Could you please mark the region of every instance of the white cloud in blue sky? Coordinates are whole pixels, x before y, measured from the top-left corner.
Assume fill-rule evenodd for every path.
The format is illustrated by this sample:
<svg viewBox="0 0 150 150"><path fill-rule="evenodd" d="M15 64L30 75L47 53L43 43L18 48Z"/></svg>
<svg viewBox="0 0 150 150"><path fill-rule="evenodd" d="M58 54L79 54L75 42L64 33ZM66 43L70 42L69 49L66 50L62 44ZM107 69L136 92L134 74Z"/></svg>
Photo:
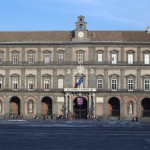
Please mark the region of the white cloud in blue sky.
<svg viewBox="0 0 150 150"><path fill-rule="evenodd" d="M84 15L88 24L87 27L90 30L145 30L148 25L150 25L150 17L149 12L150 4L150 0L1 0L0 18L1 22L0 25L0 30L75 30L75 23L77 20L77 16Z"/></svg>

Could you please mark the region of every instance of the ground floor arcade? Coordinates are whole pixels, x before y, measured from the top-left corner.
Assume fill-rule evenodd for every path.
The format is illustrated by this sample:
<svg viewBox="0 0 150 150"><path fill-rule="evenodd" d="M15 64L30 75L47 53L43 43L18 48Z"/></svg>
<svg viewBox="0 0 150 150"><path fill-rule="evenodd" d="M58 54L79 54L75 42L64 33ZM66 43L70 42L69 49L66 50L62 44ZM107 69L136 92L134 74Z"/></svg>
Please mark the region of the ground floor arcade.
<svg viewBox="0 0 150 150"><path fill-rule="evenodd" d="M10 96L0 96L0 118L13 116L17 117L21 116L25 118L33 118L36 116L45 116L49 118L55 118L58 116L62 116L66 118L73 119L82 119L103 118L116 117L124 119L128 118L139 117L139 118L144 117L150 117L150 97L146 95L139 96L139 95L129 96L125 94L118 96L120 94L106 93L102 94L94 91L82 92L76 92L69 91L65 92L59 93L42 94L37 93L28 95L24 94L22 95L17 94L13 95L13 93L6 93Z"/></svg>

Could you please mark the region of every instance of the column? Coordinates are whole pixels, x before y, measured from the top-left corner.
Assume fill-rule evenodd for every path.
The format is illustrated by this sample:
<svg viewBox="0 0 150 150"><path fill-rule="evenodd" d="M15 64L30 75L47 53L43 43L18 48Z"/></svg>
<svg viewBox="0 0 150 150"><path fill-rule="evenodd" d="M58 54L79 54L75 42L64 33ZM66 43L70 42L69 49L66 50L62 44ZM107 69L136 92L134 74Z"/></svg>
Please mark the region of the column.
<svg viewBox="0 0 150 150"><path fill-rule="evenodd" d="M5 115L7 116L11 115L9 113L9 106L10 100L8 96L7 95L5 102Z"/></svg>
<svg viewBox="0 0 150 150"><path fill-rule="evenodd" d="M105 47L105 51L104 49L105 53L105 60L103 61L108 62L108 47Z"/></svg>
<svg viewBox="0 0 150 150"><path fill-rule="evenodd" d="M39 67L37 70L37 88L36 86L37 89L41 89L41 69Z"/></svg>
<svg viewBox="0 0 150 150"><path fill-rule="evenodd" d="M136 110L137 108L136 112L137 110L137 117L140 118L142 117L141 106L141 100L139 96L137 98L137 105Z"/></svg>
<svg viewBox="0 0 150 150"><path fill-rule="evenodd" d="M5 76L5 89L9 89L10 88L9 85L9 69L6 69Z"/></svg>
<svg viewBox="0 0 150 150"><path fill-rule="evenodd" d="M125 89L124 84L124 77L125 77L124 73L124 69L120 69L120 90L124 90Z"/></svg>
<svg viewBox="0 0 150 150"><path fill-rule="evenodd" d="M120 118L123 119L124 119L125 115L125 109L124 105L125 105L124 101L124 97L122 96L120 100Z"/></svg>
<svg viewBox="0 0 150 150"><path fill-rule="evenodd" d="M70 104L69 102L70 106L70 112L73 113L73 104L72 95L70 93L70 95L69 98L70 96L69 100Z"/></svg>
<svg viewBox="0 0 150 150"><path fill-rule="evenodd" d="M58 88L57 77L57 69L55 67L53 70L53 88L56 89Z"/></svg>
<svg viewBox="0 0 150 150"><path fill-rule="evenodd" d="M106 96L104 96L104 103L103 107L104 105L103 114L104 118L107 119L107 117L108 111L107 113L108 109L108 101Z"/></svg>
<svg viewBox="0 0 150 150"><path fill-rule="evenodd" d="M69 108L68 103L68 94L66 92L65 96L64 107L64 111L65 111L64 113L67 117L68 111L68 106Z"/></svg>
<svg viewBox="0 0 150 150"><path fill-rule="evenodd" d="M121 62L124 62L124 47L121 47Z"/></svg>
<svg viewBox="0 0 150 150"><path fill-rule="evenodd" d="M108 69L106 67L104 70L104 89L106 89L107 91L108 87Z"/></svg>
<svg viewBox="0 0 150 150"><path fill-rule="evenodd" d="M140 90L141 90L141 69L137 69L137 86L134 87L138 87L135 89Z"/></svg>
<svg viewBox="0 0 150 150"><path fill-rule="evenodd" d="M95 119L96 115L96 103L95 94L93 94L93 116Z"/></svg>

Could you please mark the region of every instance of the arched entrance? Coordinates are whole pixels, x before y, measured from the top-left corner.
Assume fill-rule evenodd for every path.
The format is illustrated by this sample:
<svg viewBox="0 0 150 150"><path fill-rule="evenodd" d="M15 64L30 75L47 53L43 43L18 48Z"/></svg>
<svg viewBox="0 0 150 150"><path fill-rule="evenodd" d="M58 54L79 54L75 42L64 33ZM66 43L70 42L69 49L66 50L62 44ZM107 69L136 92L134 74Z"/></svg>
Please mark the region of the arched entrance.
<svg viewBox="0 0 150 150"><path fill-rule="evenodd" d="M11 98L10 103L10 115L17 116L18 115L19 117L20 113L20 99L17 97L15 96Z"/></svg>
<svg viewBox="0 0 150 150"><path fill-rule="evenodd" d="M47 116L53 115L52 114L52 102L51 98L47 97L44 97L42 100L42 115Z"/></svg>
<svg viewBox="0 0 150 150"><path fill-rule="evenodd" d="M108 115L111 116L117 116L115 117L120 116L120 103L118 99L119 98L114 97L112 98L108 101Z"/></svg>
<svg viewBox="0 0 150 150"><path fill-rule="evenodd" d="M75 116L76 119L87 119L87 100L83 97L77 97L73 102L73 109Z"/></svg>
<svg viewBox="0 0 150 150"><path fill-rule="evenodd" d="M144 98L141 103L143 108L143 117L150 117L150 98Z"/></svg>

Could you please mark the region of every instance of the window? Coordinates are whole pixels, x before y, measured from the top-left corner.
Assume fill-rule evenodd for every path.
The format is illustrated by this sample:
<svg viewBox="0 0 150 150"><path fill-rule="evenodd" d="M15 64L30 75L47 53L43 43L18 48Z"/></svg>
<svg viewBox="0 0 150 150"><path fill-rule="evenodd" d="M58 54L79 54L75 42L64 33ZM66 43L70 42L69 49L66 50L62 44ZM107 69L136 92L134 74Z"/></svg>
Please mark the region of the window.
<svg viewBox="0 0 150 150"><path fill-rule="evenodd" d="M133 91L133 79L128 79L128 91Z"/></svg>
<svg viewBox="0 0 150 150"><path fill-rule="evenodd" d="M64 85L63 84L64 80L61 78L62 79L58 79L58 88L61 89L62 89Z"/></svg>
<svg viewBox="0 0 150 150"><path fill-rule="evenodd" d="M2 78L0 78L0 90L2 90Z"/></svg>
<svg viewBox="0 0 150 150"><path fill-rule="evenodd" d="M19 54L15 53L13 55L13 64L17 64L18 62L18 55Z"/></svg>
<svg viewBox="0 0 150 150"><path fill-rule="evenodd" d="M50 79L44 79L44 90L46 91L50 89Z"/></svg>
<svg viewBox="0 0 150 150"><path fill-rule="evenodd" d="M18 90L18 78L13 78L12 81L12 89L14 90Z"/></svg>
<svg viewBox="0 0 150 150"><path fill-rule="evenodd" d="M128 64L133 64L133 54L128 54Z"/></svg>
<svg viewBox="0 0 150 150"><path fill-rule="evenodd" d="M103 79L97 79L97 87L98 89L102 89L103 87Z"/></svg>
<svg viewBox="0 0 150 150"><path fill-rule="evenodd" d="M44 60L45 64L51 63L50 62L50 54L46 53L45 55L44 53Z"/></svg>
<svg viewBox="0 0 150 150"><path fill-rule="evenodd" d="M79 26L80 31L81 30L83 29L83 25L81 23Z"/></svg>
<svg viewBox="0 0 150 150"><path fill-rule="evenodd" d="M34 54L29 54L29 63L34 63Z"/></svg>
<svg viewBox="0 0 150 150"><path fill-rule="evenodd" d="M0 64L2 64L3 60L3 54L0 53Z"/></svg>
<svg viewBox="0 0 150 150"><path fill-rule="evenodd" d="M59 53L58 56L58 58L59 62L63 62L64 60L64 54L63 53Z"/></svg>
<svg viewBox="0 0 150 150"><path fill-rule="evenodd" d="M102 55L103 57L102 53L98 53L98 62L102 62Z"/></svg>
<svg viewBox="0 0 150 150"><path fill-rule="evenodd" d="M78 63L83 63L84 56L83 53L78 53Z"/></svg>
<svg viewBox="0 0 150 150"><path fill-rule="evenodd" d="M34 104L32 100L29 100L28 105L28 113L33 113Z"/></svg>
<svg viewBox="0 0 150 150"><path fill-rule="evenodd" d="M144 64L150 64L150 54L144 54Z"/></svg>
<svg viewBox="0 0 150 150"><path fill-rule="evenodd" d="M111 79L111 89L112 91L116 91L117 89L117 79Z"/></svg>
<svg viewBox="0 0 150 150"><path fill-rule="evenodd" d="M112 54L112 64L117 64L117 54Z"/></svg>
<svg viewBox="0 0 150 150"><path fill-rule="evenodd" d="M28 90L31 90L31 92L34 88L34 79L28 79Z"/></svg>
<svg viewBox="0 0 150 150"><path fill-rule="evenodd" d="M150 91L150 80L149 79L145 79L144 82L144 90L146 91Z"/></svg>

